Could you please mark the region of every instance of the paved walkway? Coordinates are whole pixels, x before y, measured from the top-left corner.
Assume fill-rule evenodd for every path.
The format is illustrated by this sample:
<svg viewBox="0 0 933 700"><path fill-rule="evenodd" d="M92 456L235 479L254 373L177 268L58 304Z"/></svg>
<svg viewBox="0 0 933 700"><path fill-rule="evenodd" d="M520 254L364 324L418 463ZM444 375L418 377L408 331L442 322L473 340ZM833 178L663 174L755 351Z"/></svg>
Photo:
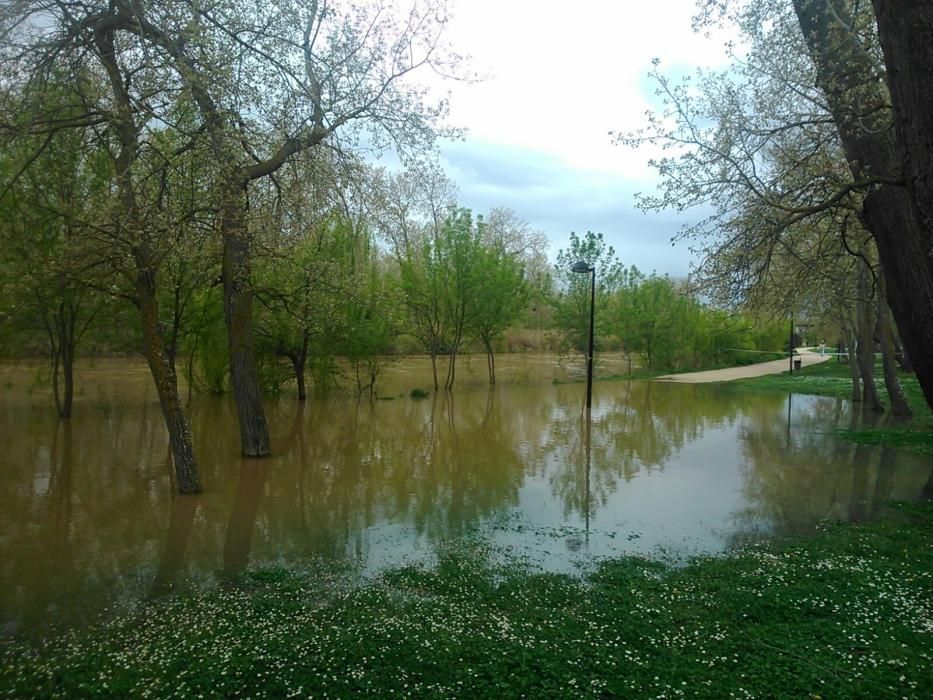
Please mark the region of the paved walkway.
<svg viewBox="0 0 933 700"><path fill-rule="evenodd" d="M789 359L783 359L738 367L715 370L660 376L656 380L686 383L697 383L718 382L755 377L784 372L789 369ZM806 366L819 363L828 360L832 355L828 353L824 355L802 348L797 348L795 358L801 360L802 366Z"/></svg>

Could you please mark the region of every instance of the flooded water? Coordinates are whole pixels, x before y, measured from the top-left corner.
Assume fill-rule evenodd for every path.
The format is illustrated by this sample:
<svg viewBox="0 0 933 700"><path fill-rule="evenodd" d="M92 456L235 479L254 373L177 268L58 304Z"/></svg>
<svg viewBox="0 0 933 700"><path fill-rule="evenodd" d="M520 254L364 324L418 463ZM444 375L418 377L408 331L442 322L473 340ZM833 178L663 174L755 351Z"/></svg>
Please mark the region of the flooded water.
<svg viewBox="0 0 933 700"><path fill-rule="evenodd" d="M596 384L589 440L582 412L583 384L551 384L546 379L576 372L551 358L522 356L498 358L499 387L484 387L485 358L465 362L458 391L415 400L407 395L412 387L429 387L426 361L397 365L387 375L384 390L395 398L372 400L342 393L300 404L288 395L268 403L275 455L265 460L240 459L233 402L228 398L195 397L189 408L206 493L182 498L173 494L166 436L155 394L143 365L126 361L100 361L81 370L73 419L59 422L46 392L33 382L36 368L4 366L0 373L0 629L5 635L41 633L51 627L79 624L103 611L174 589L211 584L248 566L301 566L322 558L341 561L363 573L431 556L437 543L474 530L549 570L572 571L608 554L641 553L670 557L719 552L750 537L812 530L821 519L867 519L885 501L919 499L930 479L933 460L877 446L861 446L835 438L835 429L860 425L863 417L848 402L826 398L742 392L728 386L609 381Z"/></svg>

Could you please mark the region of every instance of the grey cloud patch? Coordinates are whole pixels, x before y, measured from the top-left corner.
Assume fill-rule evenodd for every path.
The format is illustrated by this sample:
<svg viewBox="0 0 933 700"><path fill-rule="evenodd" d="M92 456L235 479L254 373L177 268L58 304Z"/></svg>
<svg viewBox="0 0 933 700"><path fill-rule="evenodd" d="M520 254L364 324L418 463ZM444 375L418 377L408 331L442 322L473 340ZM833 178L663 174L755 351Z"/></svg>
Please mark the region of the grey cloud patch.
<svg viewBox="0 0 933 700"><path fill-rule="evenodd" d="M549 256L553 259L559 249L568 247L570 231L582 233L588 230L602 232L624 264L635 264L639 269L680 276L687 275L692 257L685 242L679 242L672 247L671 240L688 219L667 213L645 214L634 207L634 194L650 185L632 182L610 173L572 169L555 157L514 147L478 142L463 142L443 145L442 151L446 173L458 184L461 204L481 213L495 207L507 207L547 234L550 244Z"/></svg>
<svg viewBox="0 0 933 700"><path fill-rule="evenodd" d="M523 188L549 185L565 169L559 159L551 156L521 149L511 146L469 141L470 142L449 142L442 147L443 156L447 163L450 176L456 181L480 182L492 187L502 186Z"/></svg>

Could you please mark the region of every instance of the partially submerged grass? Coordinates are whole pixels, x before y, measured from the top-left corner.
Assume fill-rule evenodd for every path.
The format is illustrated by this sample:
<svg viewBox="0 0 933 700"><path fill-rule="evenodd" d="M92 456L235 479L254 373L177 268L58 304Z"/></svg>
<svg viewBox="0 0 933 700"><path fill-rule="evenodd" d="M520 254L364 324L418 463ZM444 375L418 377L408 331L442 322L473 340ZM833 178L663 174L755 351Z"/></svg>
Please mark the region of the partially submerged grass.
<svg viewBox="0 0 933 700"><path fill-rule="evenodd" d="M910 420L884 421L880 425L858 430L840 430L839 435L847 439L866 444L883 444L917 453L933 455L933 414L926 402L918 381L913 374L899 373L899 379L913 414ZM743 390L766 391L775 391L828 396L847 399L852 399L851 380L847 365L830 360L819 364L807 366L795 372L738 380L729 383ZM875 373L877 386L882 402L891 406L879 365Z"/></svg>
<svg viewBox="0 0 933 700"><path fill-rule="evenodd" d="M291 697L613 697L924 698L933 695L931 664L933 621L933 505L901 506L890 518L869 524L827 527L818 537L744 548L724 558L700 558L684 568L671 568L636 557L605 561L586 579L532 572L523 563L502 559L482 539L469 540L439 552L436 566L395 568L376 579L348 587L331 577L276 570L246 574L236 586L148 604L135 614L42 642L15 641L0 647L0 695L11 697Z"/></svg>

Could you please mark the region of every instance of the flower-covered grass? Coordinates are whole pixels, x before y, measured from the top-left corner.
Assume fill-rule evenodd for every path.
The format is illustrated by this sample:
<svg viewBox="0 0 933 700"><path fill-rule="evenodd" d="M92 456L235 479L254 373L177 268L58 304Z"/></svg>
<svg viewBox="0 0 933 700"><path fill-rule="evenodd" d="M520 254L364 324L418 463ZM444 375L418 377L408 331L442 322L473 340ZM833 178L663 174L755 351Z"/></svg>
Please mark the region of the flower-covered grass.
<svg viewBox="0 0 933 700"><path fill-rule="evenodd" d="M147 603L134 613L42 641L17 640L0 645L0 697L462 697L671 698L675 697L850 698L927 698L933 696L933 505L896 506L884 519L866 524L825 527L817 537L743 548L723 557L697 559L684 567L668 567L639 557L603 561L584 578L540 573L473 538L443 547L431 566L396 568L373 579L354 581L329 569L310 572L271 570L250 572L230 586Z"/></svg>

